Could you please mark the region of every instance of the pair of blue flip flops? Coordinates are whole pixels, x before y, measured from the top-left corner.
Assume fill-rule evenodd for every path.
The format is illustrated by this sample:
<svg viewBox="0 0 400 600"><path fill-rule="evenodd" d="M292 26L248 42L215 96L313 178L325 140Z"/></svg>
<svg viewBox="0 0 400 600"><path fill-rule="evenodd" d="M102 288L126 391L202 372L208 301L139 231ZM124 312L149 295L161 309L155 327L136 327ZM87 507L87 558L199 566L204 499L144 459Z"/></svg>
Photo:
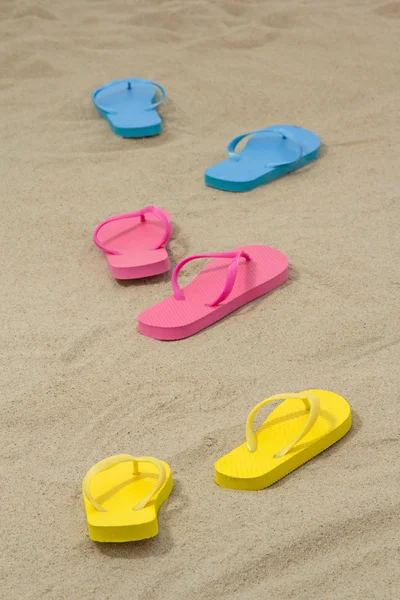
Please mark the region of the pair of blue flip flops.
<svg viewBox="0 0 400 600"><path fill-rule="evenodd" d="M278 125L240 135L233 139L227 147L228 158L205 170L205 182L208 186L227 191L241 192L250 190L306 165L319 156L321 144L319 137L310 131L299 127L286 125ZM156 109L167 98L164 89L158 83L138 78L130 78L112 82L95 90L92 95L93 102L100 115L108 121L115 134L128 138L136 138L153 136L162 132L162 121ZM235 151L238 144L246 137L251 137L240 152ZM161 99L157 101L157 88L161 93Z"/></svg>

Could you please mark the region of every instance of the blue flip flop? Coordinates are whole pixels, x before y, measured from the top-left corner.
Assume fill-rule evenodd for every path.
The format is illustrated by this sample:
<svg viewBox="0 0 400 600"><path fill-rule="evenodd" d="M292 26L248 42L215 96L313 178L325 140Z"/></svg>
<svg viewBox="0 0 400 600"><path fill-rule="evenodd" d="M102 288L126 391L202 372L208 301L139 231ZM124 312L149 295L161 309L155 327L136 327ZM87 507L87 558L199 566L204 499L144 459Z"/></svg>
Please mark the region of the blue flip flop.
<svg viewBox="0 0 400 600"><path fill-rule="evenodd" d="M162 132L162 121L155 108L164 102L166 95L164 89L157 83L138 78L129 78L111 82L96 89L92 94L92 99L99 114L108 121L114 133L120 136L128 138L136 138L152 136ZM161 99L156 103L156 87L161 91Z"/></svg>
<svg viewBox="0 0 400 600"><path fill-rule="evenodd" d="M278 125L269 128L247 133L234 138L227 147L229 158L208 168L205 172L205 182L208 186L227 191L238 192L248 191L304 166L319 157L321 143L319 137L310 131L299 127L286 125ZM251 136L246 145L239 153L234 151L239 142L247 136Z"/></svg>

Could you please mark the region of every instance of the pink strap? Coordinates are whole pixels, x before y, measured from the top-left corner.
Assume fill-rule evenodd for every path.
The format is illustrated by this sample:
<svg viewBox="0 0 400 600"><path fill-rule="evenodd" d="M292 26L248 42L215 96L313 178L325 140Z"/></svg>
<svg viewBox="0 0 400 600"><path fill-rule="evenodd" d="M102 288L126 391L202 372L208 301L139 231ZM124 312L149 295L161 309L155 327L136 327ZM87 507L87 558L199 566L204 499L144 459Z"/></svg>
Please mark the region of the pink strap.
<svg viewBox="0 0 400 600"><path fill-rule="evenodd" d="M183 292L179 286L177 281L179 273L183 266L189 262L197 259L206 258L230 258L234 259L228 268L227 275L224 287L220 295L211 303L206 306L212 307L216 306L228 297L234 286L237 275L240 258L243 257L246 261L250 261L250 256L243 251L238 252L215 253L205 254L200 254L189 257L181 261L175 268L172 274L172 286L176 300L185 300Z"/></svg>
<svg viewBox="0 0 400 600"><path fill-rule="evenodd" d="M101 223L96 229L93 236L94 242L99 248L105 252L115 255L120 255L120 252L107 248L100 243L98 239L98 233L103 226L113 221L136 217L140 217L141 222L145 222L145 214L151 213L152 214L159 218L164 228L164 234L160 243L154 248L151 250L156 250L164 246L170 238L172 234L172 228L170 223L163 212L155 206L148 206L138 211L114 216Z"/></svg>

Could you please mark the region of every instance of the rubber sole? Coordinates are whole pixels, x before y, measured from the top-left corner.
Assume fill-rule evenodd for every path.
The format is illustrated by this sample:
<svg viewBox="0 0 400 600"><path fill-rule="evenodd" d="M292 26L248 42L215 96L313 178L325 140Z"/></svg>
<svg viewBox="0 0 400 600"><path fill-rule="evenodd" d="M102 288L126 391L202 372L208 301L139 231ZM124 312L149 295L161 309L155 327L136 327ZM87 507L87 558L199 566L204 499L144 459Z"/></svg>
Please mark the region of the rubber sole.
<svg viewBox="0 0 400 600"><path fill-rule="evenodd" d="M95 105L97 111L100 116L108 122L112 131L117 135L121 137L129 139L136 138L152 137L161 133L163 128L162 126L162 122L156 125L148 127L129 129L131 128L122 128L114 127L107 114L101 110ZM156 100L154 95L153 102Z"/></svg>
<svg viewBox="0 0 400 600"><path fill-rule="evenodd" d="M262 176L254 180L246 182L232 182L216 179L205 174L205 184L210 187L224 191L237 192L243 192L250 191L262 185L270 182L287 174L303 167L317 159L320 153L320 147L318 149L303 157L302 157L296 162L286 166L278 167Z"/></svg>
<svg viewBox="0 0 400 600"><path fill-rule="evenodd" d="M215 481L221 487L228 489L251 491L258 491L267 488L283 478L329 448L346 435L350 429L352 424L352 417L350 412L348 419L344 421L340 427L322 439L320 443L315 445L314 452L306 458L300 452L294 459L289 470L288 465L284 464L279 468L262 476L253 479L239 480L235 478L227 476L217 472Z"/></svg>
<svg viewBox="0 0 400 600"><path fill-rule="evenodd" d="M95 526L88 524L88 532L90 539L97 542L122 543L137 541L154 537L158 534L159 529L158 524L158 512L162 504L167 500L171 493L173 486L172 474L156 499L155 506L156 518L148 523L137 526L102 527Z"/></svg>
<svg viewBox="0 0 400 600"><path fill-rule="evenodd" d="M170 269L170 261L168 257L166 259L154 264L141 266L121 268L113 267L109 264L110 271L113 277L117 280L132 280L155 276L168 272Z"/></svg>
<svg viewBox="0 0 400 600"><path fill-rule="evenodd" d="M145 336L163 341L175 341L189 337L199 332L227 316L244 305L274 290L286 281L289 275L289 269L287 268L281 273L264 284L257 287L237 298L234 303L230 303L226 313L212 313L190 325L186 325L182 327L168 328L156 327L138 322L138 331Z"/></svg>

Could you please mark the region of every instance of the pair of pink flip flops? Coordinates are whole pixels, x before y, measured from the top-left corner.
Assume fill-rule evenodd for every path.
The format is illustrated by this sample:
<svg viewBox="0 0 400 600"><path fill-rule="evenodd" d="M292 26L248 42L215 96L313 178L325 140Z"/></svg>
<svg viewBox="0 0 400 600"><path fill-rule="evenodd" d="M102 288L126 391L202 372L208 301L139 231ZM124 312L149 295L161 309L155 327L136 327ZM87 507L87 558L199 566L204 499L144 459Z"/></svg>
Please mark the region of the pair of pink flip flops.
<svg viewBox="0 0 400 600"><path fill-rule="evenodd" d="M258 245L238 247L228 252L200 254L185 258L174 269L172 275L173 295L144 311L138 318L138 331L149 337L162 340L175 340L188 337L209 326L245 304L271 291L286 281L288 277L288 260L283 254L274 248ZM94 242L103 251L114 278L125 280L153 276L169 271L170 263L166 246L172 234L171 220L167 212L150 205L136 212L114 216L100 224L94 232ZM183 266L194 259L213 258L188 285L181 289L178 284L178 275Z"/></svg>

